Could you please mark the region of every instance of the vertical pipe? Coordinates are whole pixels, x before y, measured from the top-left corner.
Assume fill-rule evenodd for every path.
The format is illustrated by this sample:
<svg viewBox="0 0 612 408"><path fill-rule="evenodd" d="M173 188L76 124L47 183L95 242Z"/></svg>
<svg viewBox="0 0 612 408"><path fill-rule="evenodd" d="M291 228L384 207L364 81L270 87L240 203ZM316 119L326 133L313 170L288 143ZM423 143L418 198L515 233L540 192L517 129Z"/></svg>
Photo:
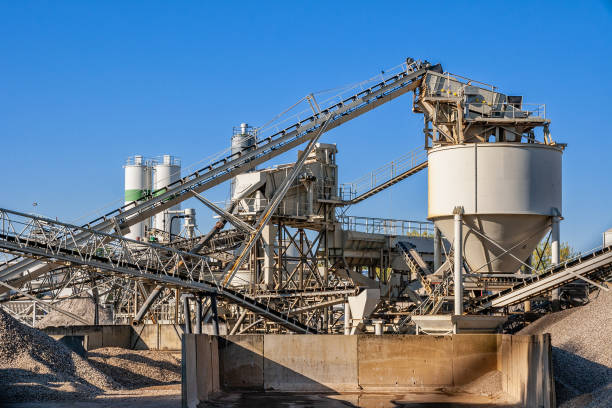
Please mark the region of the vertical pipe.
<svg viewBox="0 0 612 408"><path fill-rule="evenodd" d="M531 300L526 300L524 303L524 313L531 312ZM529 266L531 267L532 265L532 256L530 255L527 259L525 263ZM526 269L526 273L528 274L532 273L532 270L527 268L524 269Z"/></svg>
<svg viewBox="0 0 612 408"><path fill-rule="evenodd" d="M345 304L344 323L344 334L346 335L350 335L352 323L352 318L350 306L348 302L348 300Z"/></svg>
<svg viewBox="0 0 612 408"><path fill-rule="evenodd" d="M382 335L383 333L383 321L381 320L376 320L372 323L374 323L375 333L375 335Z"/></svg>
<svg viewBox="0 0 612 408"><path fill-rule="evenodd" d="M454 211L454 290L455 294L454 299L454 315L463 315L463 293L462 270L462 259L463 255L462 240L462 221L463 207L456 207Z"/></svg>
<svg viewBox="0 0 612 408"><path fill-rule="evenodd" d="M554 215L552 218L551 245L551 266L559 264L560 260L560 224L559 226L560 217ZM552 310L556 311L560 310L560 287L552 290L551 296L552 304Z"/></svg>
<svg viewBox="0 0 612 408"><path fill-rule="evenodd" d="M195 326L194 333L199 334L203 333L202 332L202 298L199 296L195 298L196 303L196 307Z"/></svg>
<svg viewBox="0 0 612 408"><path fill-rule="evenodd" d="M184 317L184 333L186 334L190 334L191 332L191 323L190 308L188 295L183 297Z"/></svg>
<svg viewBox="0 0 612 408"><path fill-rule="evenodd" d="M219 335L218 314L217 307L217 303L216 296L211 296L211 308L213 319L213 333L216 337L217 336Z"/></svg>
<svg viewBox="0 0 612 408"><path fill-rule="evenodd" d="M434 227L434 272L437 271L440 267L442 263L442 252L441 247L442 245L441 234L440 230L436 227Z"/></svg>

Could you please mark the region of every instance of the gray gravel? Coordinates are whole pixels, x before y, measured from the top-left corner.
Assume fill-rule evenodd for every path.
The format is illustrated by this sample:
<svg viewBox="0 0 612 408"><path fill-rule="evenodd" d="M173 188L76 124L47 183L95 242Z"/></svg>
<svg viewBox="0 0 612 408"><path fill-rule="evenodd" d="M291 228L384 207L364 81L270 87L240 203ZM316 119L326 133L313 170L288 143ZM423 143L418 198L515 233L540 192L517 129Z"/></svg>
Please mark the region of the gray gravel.
<svg viewBox="0 0 612 408"><path fill-rule="evenodd" d="M612 406L612 292L599 291L592 295L591 302L584 306L546 315L518 333L521 334L550 333L553 347L553 368L556 382L557 400L560 408L586 407L599 408Z"/></svg>
<svg viewBox="0 0 612 408"><path fill-rule="evenodd" d="M13 401L39 401L95 397L107 390L119 388L118 384L94 367L88 362L59 342L40 331L22 324L0 309L0 401L8 402Z"/></svg>
<svg viewBox="0 0 612 408"><path fill-rule="evenodd" d="M65 310L84 319L90 324L94 324L95 306L94 301L90 298L75 298L62 301L54 305L59 308ZM39 328L65 326L83 325L83 323L72 318L55 310L51 310L45 316L36 323L36 327ZM113 324L112 315L112 310L99 307L99 324Z"/></svg>

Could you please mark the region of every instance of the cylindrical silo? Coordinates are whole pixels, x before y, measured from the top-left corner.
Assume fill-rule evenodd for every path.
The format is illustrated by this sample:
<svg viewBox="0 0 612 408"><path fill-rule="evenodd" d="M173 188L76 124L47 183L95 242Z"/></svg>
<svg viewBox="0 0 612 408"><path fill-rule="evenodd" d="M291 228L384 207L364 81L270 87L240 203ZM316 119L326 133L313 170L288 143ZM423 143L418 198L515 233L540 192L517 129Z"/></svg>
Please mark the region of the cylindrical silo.
<svg viewBox="0 0 612 408"><path fill-rule="evenodd" d="M124 167L125 171L125 205L139 200L151 192L151 168L141 155L137 155L128 159ZM145 237L145 226L150 227L150 220L146 220L138 223L130 227L130 232L126 234L126 237L137 240L143 240Z"/></svg>
<svg viewBox="0 0 612 408"><path fill-rule="evenodd" d="M181 168L179 159L170 155L164 155L161 161L154 165L154 173L155 171L153 191L158 191L180 179ZM180 210L180 203L169 208L162 212L155 215L155 228L161 230L177 235L179 234L181 229L180 224L180 219L176 219L171 223L173 214L167 214L166 211L173 211Z"/></svg>
<svg viewBox="0 0 612 408"><path fill-rule="evenodd" d="M256 138L247 123L242 123L238 129L234 128L233 135L231 139L231 154L233 155L247 149L255 144L255 140ZM230 197L234 198L234 191L235 179L233 178L230 185ZM232 159L238 158L237 156L233 156Z"/></svg>
<svg viewBox="0 0 612 408"><path fill-rule="evenodd" d="M462 205L464 212L463 218L465 225L462 234L463 238L464 258L471 270L478 273L514 273L531 254L538 243L549 230L552 216L561 215L562 171L561 167L562 147L539 144L505 143L477 143L433 148L428 153L428 216L442 232L449 241L453 241L453 209Z"/></svg>

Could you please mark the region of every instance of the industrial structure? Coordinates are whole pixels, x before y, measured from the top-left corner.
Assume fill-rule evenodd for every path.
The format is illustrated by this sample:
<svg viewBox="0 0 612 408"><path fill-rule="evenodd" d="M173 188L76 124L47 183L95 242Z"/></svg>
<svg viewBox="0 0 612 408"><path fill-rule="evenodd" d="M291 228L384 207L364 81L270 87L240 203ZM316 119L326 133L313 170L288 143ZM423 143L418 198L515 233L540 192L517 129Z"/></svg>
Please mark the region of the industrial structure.
<svg viewBox="0 0 612 408"><path fill-rule="evenodd" d="M576 280L600 287L612 272L612 247L606 246L561 264L559 258L562 184L561 161L565 145L552 139L544 106L524 103L522 97L503 94L496 87L442 71L442 66L408 59L405 63L323 101L310 94L295 106L307 106L309 111L283 115L260 129L244 123L234 130L230 149L193 173L182 175L179 160L167 154L158 160L135 156L125 164L125 205L81 226L0 208L0 250L5 254L0 265L0 294L3 307L29 325L65 297L92 296L99 307L113 308L115 323L183 323L186 332L201 332L203 323L212 322L213 331L231 333L382 333L482 331L498 329L509 309L536 297L549 296L554 303L561 300L560 288ZM343 147L318 142L323 134L406 93L413 93L413 111L424 118L424 145L353 182L341 183L336 157ZM429 180L427 221L394 220L346 215L350 206L369 198L427 168ZM197 228L196 209L181 210L181 202L193 197L219 217L213 229L202 234ZM531 263L531 254L548 233L553 265L547 268ZM209 189L229 180L231 201L221 206L203 196ZM294 162L267 168L263 163L301 145Z"/></svg>

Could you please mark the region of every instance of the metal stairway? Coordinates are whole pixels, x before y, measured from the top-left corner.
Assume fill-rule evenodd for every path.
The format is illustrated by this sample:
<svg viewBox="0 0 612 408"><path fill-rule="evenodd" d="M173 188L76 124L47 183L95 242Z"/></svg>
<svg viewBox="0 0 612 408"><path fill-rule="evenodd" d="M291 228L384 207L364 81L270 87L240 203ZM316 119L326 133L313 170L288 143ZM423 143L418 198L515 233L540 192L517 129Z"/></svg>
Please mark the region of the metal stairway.
<svg viewBox="0 0 612 408"><path fill-rule="evenodd" d="M281 313L260 302L232 289L218 285L210 268L206 257L173 249L150 243L135 241L118 236L13 211L0 209L0 251L45 260L40 262L51 262L94 269L98 274L108 276L119 276L158 285L180 288L184 291L218 296L249 310L292 331L299 333L317 333L316 329L309 327L290 317L291 310ZM74 245L76 235L80 237L81 244ZM0 282L5 287L12 289L11 285Z"/></svg>
<svg viewBox="0 0 612 408"><path fill-rule="evenodd" d="M419 172L428 166L426 151L420 148L410 152L353 182L343 184L342 189L341 196L348 196L347 205L356 204L376 194Z"/></svg>
<svg viewBox="0 0 612 408"><path fill-rule="evenodd" d="M312 115L270 135L259 135L253 146L220 159L141 199L114 210L84 225L85 229L106 232L114 230L120 234L126 233L129 227L193 196L192 192L200 193L234 177L293 148L311 140L319 130L328 131L408 92L418 88L423 77L432 66L428 63L413 61L403 67L400 72L381 76L381 80L368 87L326 107L320 108ZM42 261L25 259L0 269L0 281L8 281L19 277L28 272L28 279L35 278L55 267ZM82 237L74 236L74 244L79 245ZM0 293L6 291L0 288Z"/></svg>
<svg viewBox="0 0 612 408"><path fill-rule="evenodd" d="M466 305L466 309L475 312L481 312L489 309L514 305L540 295L581 278L587 282L597 280L603 281L612 277L612 245L571 259L563 263L547 269L509 288L498 293L477 298Z"/></svg>
<svg viewBox="0 0 612 408"><path fill-rule="evenodd" d="M431 274L431 272L413 245L409 243L398 241L396 246L402 253L407 264L410 269L418 278L423 287L429 296L434 292L430 281L427 275Z"/></svg>

